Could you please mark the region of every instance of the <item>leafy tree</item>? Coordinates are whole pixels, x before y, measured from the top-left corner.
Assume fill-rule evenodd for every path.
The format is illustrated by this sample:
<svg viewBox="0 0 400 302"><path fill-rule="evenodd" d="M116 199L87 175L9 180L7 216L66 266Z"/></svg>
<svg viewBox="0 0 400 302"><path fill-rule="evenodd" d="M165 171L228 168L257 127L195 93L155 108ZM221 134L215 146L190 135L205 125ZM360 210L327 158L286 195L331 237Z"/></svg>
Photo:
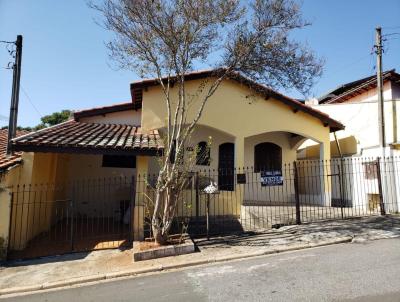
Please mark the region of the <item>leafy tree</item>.
<svg viewBox="0 0 400 302"><path fill-rule="evenodd" d="M166 119L165 148L155 190L156 190L152 218L152 229L156 241L161 244L165 243L176 211L176 207L188 177L188 172L183 155L190 136L201 116L207 102L219 87L223 80L236 73L240 73L254 80L262 82L270 87L294 88L304 93L308 92L322 71L322 61L314 56L312 51L302 44L291 39L291 33L308 25L301 15L300 6L293 0L255 0L251 1L231 0L101 0L89 5L102 13L105 27L115 33L115 39L108 43L111 57L123 68L132 69L142 76L155 77L158 81L162 90L167 113ZM200 84L194 96L187 93L185 74L195 69L198 63L209 64L215 68L215 74ZM197 112L192 119L188 115L189 107ZM178 91L177 98L170 92L172 87Z"/></svg>
<svg viewBox="0 0 400 302"><path fill-rule="evenodd" d="M72 112L69 110L63 110L59 112L55 112L49 115L44 116L41 118L41 122L43 122L37 126L36 127L36 128L41 127L43 127L42 128L56 125L65 121L68 120L71 115Z"/></svg>
<svg viewBox="0 0 400 302"><path fill-rule="evenodd" d="M59 112L55 112L49 115L43 116L41 119L41 123L33 127L27 127L17 126L17 130L35 131L48 127L56 125L65 121L68 120L72 113L72 111L68 110L63 110ZM3 126L2 129L8 129L8 126Z"/></svg>

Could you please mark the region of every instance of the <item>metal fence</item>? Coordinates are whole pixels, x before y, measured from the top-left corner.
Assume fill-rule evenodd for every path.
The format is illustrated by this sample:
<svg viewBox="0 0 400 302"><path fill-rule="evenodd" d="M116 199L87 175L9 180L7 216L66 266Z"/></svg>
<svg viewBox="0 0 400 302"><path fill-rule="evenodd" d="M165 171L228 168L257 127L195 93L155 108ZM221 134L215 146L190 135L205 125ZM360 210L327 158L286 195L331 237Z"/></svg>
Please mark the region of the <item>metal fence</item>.
<svg viewBox="0 0 400 302"><path fill-rule="evenodd" d="M32 258L40 256L60 254L75 251L87 251L99 249L129 246L132 241L132 231L131 210L133 212L134 180L126 178L107 178L101 179L82 180L59 184L20 185L12 188L12 200L8 258Z"/></svg>
<svg viewBox="0 0 400 302"><path fill-rule="evenodd" d="M178 200L171 234L187 232L193 236L199 236L248 231L256 231L288 225L331 219L341 219L398 212L400 188L400 158L345 158L326 161L306 160L283 164L281 170L275 171L265 168L258 171L251 167L227 170L200 170L192 172L189 177L188 185ZM150 225L155 194L156 175L138 175L136 197L143 195L143 199L135 201L139 217L135 222L144 226L136 226L137 229L143 228L143 234L135 234L137 240L152 236ZM212 182L217 184L218 192L211 195L205 194L203 189Z"/></svg>
<svg viewBox="0 0 400 302"><path fill-rule="evenodd" d="M400 197L400 159L395 157L382 159L376 158L357 158L333 159L328 161L308 160L284 164L280 170L273 170L268 167L256 170L250 167L245 168L218 170L197 170L189 173L186 185L172 213L175 217L171 229L171 234L188 233L192 236L199 236L249 231L256 231L288 225L330 219L341 219L398 212ZM133 241L152 237L151 221L156 193L157 175L138 175L134 178L110 178L83 180L78 180L62 184L20 185L11 189L12 194L11 217L9 240L9 258L27 258L65 253L73 251L87 251L97 249L131 246ZM206 194L203 189L212 183L217 185L218 191L214 194Z"/></svg>

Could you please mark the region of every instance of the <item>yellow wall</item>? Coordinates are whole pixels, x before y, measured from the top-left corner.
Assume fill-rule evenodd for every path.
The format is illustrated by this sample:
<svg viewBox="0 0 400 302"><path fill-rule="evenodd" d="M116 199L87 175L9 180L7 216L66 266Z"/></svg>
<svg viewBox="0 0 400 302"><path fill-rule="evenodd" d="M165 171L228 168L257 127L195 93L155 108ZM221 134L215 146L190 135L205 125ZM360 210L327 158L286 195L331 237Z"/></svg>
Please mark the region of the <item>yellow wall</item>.
<svg viewBox="0 0 400 302"><path fill-rule="evenodd" d="M231 135L236 138L238 145L243 144L239 142L247 137L274 131L280 131L296 133L315 140L319 142L329 142L329 127L324 127L320 120L308 114L299 111L296 113L288 106L279 101L272 99L266 100L260 96L248 97L252 93L247 87L239 85L237 82L226 80L209 100L201 117L199 124L214 128ZM164 128L166 120L166 108L161 91L159 87L149 87L148 90L143 92L142 125L144 130ZM187 82L187 94L193 94L197 89L202 81L198 80ZM189 110L189 121L197 111L200 98L195 98L192 103ZM236 165L243 165L244 158L241 158ZM324 157L329 158L329 148L326 148L326 153ZM176 86L171 94L176 94Z"/></svg>
<svg viewBox="0 0 400 302"><path fill-rule="evenodd" d="M320 120L308 114L299 111L295 113L290 107L277 100L271 99L265 100L263 96L256 95L246 87L230 80L225 80L209 100L199 121L198 126L190 141L196 143L206 139L209 135L213 136L211 148L211 156L212 160L210 168L215 169L218 164L218 145L223 142L235 142L235 167L253 166L254 146L259 142L274 142L282 147L283 157L283 163L295 161L296 157L296 148L292 143L291 133L312 139L322 145L319 151L320 159L330 159L330 127L325 127ZM152 129L160 129L165 128L167 115L165 102L160 87L148 87L143 93L142 116L141 124L144 131ZM230 213L234 215L240 211L240 205L245 197L245 185L237 185L235 192L220 192L219 200L212 205L222 210L214 214L222 213L225 206L233 206ZM189 96L195 95L203 80L187 81L186 91ZM189 114L188 121L192 120L198 109L201 97L191 98L191 104L188 110ZM170 94L175 95L174 104L177 100L177 87L175 86ZM329 182L324 184L325 191L330 191ZM193 200L193 196L189 196L185 199ZM290 200L290 196L285 196L285 200Z"/></svg>
<svg viewBox="0 0 400 302"><path fill-rule="evenodd" d="M343 156L349 156L357 154L357 142L354 136L346 137L338 140L339 144ZM319 145L313 144L314 145L309 145L305 147L299 153L299 159L319 159ZM339 157L340 155L337 145L336 141L331 141L330 143L331 157Z"/></svg>
<svg viewBox="0 0 400 302"><path fill-rule="evenodd" d="M63 198L63 192L54 188L55 182L64 178L67 170L65 155L49 153L23 153L23 161L21 165L9 171L6 177L5 182L8 187L8 194L12 193L12 200L10 210L7 215L11 218L11 222L8 217L10 228L10 237L9 244L12 249L23 249L30 240L38 234L50 228L54 221L55 217L54 213L56 205L54 201ZM3 203L3 199L1 196L0 199Z"/></svg>

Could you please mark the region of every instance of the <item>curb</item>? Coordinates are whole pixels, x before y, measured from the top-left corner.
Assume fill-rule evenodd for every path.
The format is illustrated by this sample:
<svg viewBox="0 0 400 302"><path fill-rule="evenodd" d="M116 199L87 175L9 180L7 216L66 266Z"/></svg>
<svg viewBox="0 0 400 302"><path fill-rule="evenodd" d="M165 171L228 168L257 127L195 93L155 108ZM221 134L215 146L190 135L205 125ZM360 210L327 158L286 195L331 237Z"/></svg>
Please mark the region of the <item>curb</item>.
<svg viewBox="0 0 400 302"><path fill-rule="evenodd" d="M214 258L196 260L183 263L166 265L155 265L154 267L109 273L84 277L78 277L63 281L49 282L39 285L16 287L0 290L0 297L3 296L13 294L19 294L63 287L105 280L117 279L119 278L139 275L149 273L159 272L169 270L208 264L242 259L274 254L305 249L310 248L326 246L335 244L348 243L354 239L351 235L319 243L310 243L285 247L277 248L270 250L252 253L244 254L223 256Z"/></svg>

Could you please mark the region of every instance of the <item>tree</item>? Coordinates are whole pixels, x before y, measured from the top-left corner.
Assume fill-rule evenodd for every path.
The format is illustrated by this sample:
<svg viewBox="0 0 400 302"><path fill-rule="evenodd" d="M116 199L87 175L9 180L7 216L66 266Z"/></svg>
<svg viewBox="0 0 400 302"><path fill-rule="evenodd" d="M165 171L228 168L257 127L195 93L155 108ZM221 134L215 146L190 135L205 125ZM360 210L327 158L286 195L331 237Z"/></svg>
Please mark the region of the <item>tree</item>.
<svg viewBox="0 0 400 302"><path fill-rule="evenodd" d="M36 131L44 128L56 125L65 121L69 119L72 113L72 111L68 110L63 110L59 112L55 112L49 115L43 116L41 119L41 123L33 127L24 127L18 126L17 129L18 130L32 131ZM1 128L4 129L8 129L8 125Z"/></svg>
<svg viewBox="0 0 400 302"><path fill-rule="evenodd" d="M156 194L152 218L152 229L156 242L162 244L166 242L179 198L187 180L187 166L185 162L184 149L192 132L200 118L208 101L218 88L223 80L232 75L239 73L271 87L294 88L306 94L322 72L322 61L317 58L310 49L290 38L291 32L309 25L302 17L299 5L293 0L257 0L244 2L239 0L102 0L99 5L91 2L90 6L101 12L104 17L104 26L115 34L115 38L107 44L112 58L123 68L132 69L142 76L155 77L161 86L167 111L165 137L165 148L155 190ZM214 66L214 74L200 85L195 96L189 95L186 89L185 74L193 70L198 64L208 64ZM188 107L197 105L194 117L188 116ZM174 97L171 91L173 85L178 92L178 96ZM193 103L193 96L198 99Z"/></svg>
<svg viewBox="0 0 400 302"><path fill-rule="evenodd" d="M38 125L33 128L37 130L47 127L53 126L63 122L69 119L72 113L70 110L63 110L59 112L55 112L49 115L43 116L41 119L41 124Z"/></svg>

